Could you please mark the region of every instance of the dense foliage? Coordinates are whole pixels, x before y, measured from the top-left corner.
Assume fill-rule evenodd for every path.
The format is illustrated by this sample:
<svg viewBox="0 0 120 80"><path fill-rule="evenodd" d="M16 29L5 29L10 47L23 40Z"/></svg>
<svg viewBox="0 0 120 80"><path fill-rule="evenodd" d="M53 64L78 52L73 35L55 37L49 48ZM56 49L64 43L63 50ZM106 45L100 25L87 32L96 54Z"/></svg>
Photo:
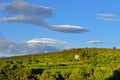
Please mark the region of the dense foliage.
<svg viewBox="0 0 120 80"><path fill-rule="evenodd" d="M57 52L43 53L38 54L21 56L17 56L6 58L1 58L0 61L0 80L120 80L120 49L112 48L113 49L99 48L79 48L77 49L65 50ZM75 59L75 54L79 55L79 59Z"/></svg>

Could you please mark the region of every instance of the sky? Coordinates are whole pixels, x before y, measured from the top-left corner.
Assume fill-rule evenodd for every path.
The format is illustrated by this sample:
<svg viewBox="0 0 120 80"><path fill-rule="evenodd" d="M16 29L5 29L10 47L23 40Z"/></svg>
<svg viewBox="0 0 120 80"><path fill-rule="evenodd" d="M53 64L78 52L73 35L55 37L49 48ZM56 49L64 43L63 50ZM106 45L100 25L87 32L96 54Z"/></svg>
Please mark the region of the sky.
<svg viewBox="0 0 120 80"><path fill-rule="evenodd" d="M92 47L105 48L120 47L120 36L119 38L120 30L120 14L120 4L119 6L120 1L118 0L116 1L110 0L80 0L32 0L0 0L0 56L6 56L19 55L31 53L37 53L41 51L42 52L57 51L65 49L76 48L82 48L87 47L94 48Z"/></svg>

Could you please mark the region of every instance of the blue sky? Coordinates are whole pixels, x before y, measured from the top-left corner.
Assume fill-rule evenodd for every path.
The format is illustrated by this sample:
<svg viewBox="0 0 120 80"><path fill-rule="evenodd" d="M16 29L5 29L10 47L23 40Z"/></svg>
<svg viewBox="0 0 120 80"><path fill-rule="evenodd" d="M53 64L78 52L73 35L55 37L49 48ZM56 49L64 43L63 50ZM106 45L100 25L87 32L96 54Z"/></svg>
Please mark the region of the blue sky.
<svg viewBox="0 0 120 80"><path fill-rule="evenodd" d="M8 40L17 44L22 43L32 40L36 41L35 40L39 38L40 41L41 39L42 38L53 39L57 41L66 42L68 47L104 47L109 48L114 46L119 47L120 47L120 36L119 38L120 30L120 15L119 17L120 11L120 4L119 6L120 1L106 0L99 0L101 1L95 0L33 0L7 0L0 0L0 5L1 5L3 9L0 9L0 19L1 17L0 24L0 35ZM26 13L18 13L14 14L14 10L10 9L9 10L2 6L2 5L7 3L11 4L16 1L27 3L27 5L33 5L42 6L41 8L46 11L45 13L39 11L39 14L32 14L33 11L26 10ZM37 21L36 22L32 22L30 21L27 23L23 21L22 22L16 21L18 22L12 21L8 17L16 17L17 15L17 20L22 14L25 17L29 15L35 17L32 19ZM45 20L38 19L35 19L39 16L43 18ZM35 24L39 22L39 21L43 24ZM43 20L47 25L42 23ZM13 11L12 15L9 13ZM57 46L61 46L59 43ZM7 21L6 19L2 18L7 18ZM66 44L62 44L65 45L67 45ZM62 29L60 28L63 27Z"/></svg>

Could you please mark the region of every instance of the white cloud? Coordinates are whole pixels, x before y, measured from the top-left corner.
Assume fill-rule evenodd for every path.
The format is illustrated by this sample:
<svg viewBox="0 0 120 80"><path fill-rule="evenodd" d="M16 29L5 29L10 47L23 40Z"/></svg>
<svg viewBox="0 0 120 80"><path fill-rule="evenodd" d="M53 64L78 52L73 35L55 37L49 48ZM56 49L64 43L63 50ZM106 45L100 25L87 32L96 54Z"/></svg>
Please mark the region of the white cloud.
<svg viewBox="0 0 120 80"><path fill-rule="evenodd" d="M113 14L103 14L99 13L101 14L96 14L97 16L106 17L115 17L117 15Z"/></svg>
<svg viewBox="0 0 120 80"><path fill-rule="evenodd" d="M52 14L52 12L53 8L40 6L35 5L31 4L26 3L28 2L18 1L18 0L11 3L6 3L2 5L2 9L8 14L15 16L16 15L32 16L41 16L42 18L51 16Z"/></svg>
<svg viewBox="0 0 120 80"><path fill-rule="evenodd" d="M102 44L103 42L99 40L91 40L87 43L92 44Z"/></svg>
<svg viewBox="0 0 120 80"><path fill-rule="evenodd" d="M54 25L50 27L47 27L51 30L60 32L69 33L79 33L88 32L90 31L80 26L76 26L68 25Z"/></svg>
<svg viewBox="0 0 120 80"><path fill-rule="evenodd" d="M30 24L42 26L47 24L46 23L45 24L44 19L50 17L52 14L52 10L54 9L47 7L39 6L26 3L27 2L19 1L15 1L11 3L6 3L2 5L2 8L10 17L1 18L0 21L15 22L27 23Z"/></svg>
<svg viewBox="0 0 120 80"><path fill-rule="evenodd" d="M69 43L62 41L57 40L50 38L35 38L37 39L33 39L25 42L29 45L27 46L29 46L33 47L38 44L43 44L51 46L57 46L55 47L59 46L57 47L63 47L67 45Z"/></svg>
<svg viewBox="0 0 120 80"><path fill-rule="evenodd" d="M41 27L45 28L49 30L61 32L68 33L77 33L88 32L88 30L83 28L79 26L65 25L48 25L44 20L49 17L52 16L52 11L55 9L48 7L38 6L33 4L29 4L29 3L17 0L13 1L15 2L10 3L6 3L2 5L2 7L3 11L7 13L9 17L5 17L0 19L0 21L10 22L14 22L23 23L31 24Z"/></svg>
<svg viewBox="0 0 120 80"><path fill-rule="evenodd" d="M118 19L117 16L114 14L110 14L112 13L106 14L105 14L99 13L101 14L96 14L97 18L98 18L105 21L120 21L119 17Z"/></svg>
<svg viewBox="0 0 120 80"><path fill-rule="evenodd" d="M0 56L8 56L19 55L28 54L32 54L41 52L45 52L45 51L49 52L53 51L57 51L61 50L66 49L67 46L68 48L68 43L66 42L53 39L49 38L38 38L26 41L27 42L19 43L15 43L10 41L5 38L0 38Z"/></svg>

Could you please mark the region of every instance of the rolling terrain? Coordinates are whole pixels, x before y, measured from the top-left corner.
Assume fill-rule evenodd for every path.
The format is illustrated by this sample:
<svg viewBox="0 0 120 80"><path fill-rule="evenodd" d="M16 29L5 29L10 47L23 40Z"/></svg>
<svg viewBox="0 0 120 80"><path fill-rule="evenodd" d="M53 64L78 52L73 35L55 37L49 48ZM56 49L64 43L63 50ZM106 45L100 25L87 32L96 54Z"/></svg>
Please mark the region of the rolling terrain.
<svg viewBox="0 0 120 80"><path fill-rule="evenodd" d="M0 80L120 80L120 49L112 48L113 49L101 48L77 48L79 49L62 50L64 51L55 52L43 53L28 55L20 56L8 57L4 58L0 58ZM75 56L76 55L79 57L75 58Z"/></svg>

